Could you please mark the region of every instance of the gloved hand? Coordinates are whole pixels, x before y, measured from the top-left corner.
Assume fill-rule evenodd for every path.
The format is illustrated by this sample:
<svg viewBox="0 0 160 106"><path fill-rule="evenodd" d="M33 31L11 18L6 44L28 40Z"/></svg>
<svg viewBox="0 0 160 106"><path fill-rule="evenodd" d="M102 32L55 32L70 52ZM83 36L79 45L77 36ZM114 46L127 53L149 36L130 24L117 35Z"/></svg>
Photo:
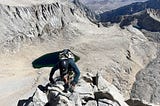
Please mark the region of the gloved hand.
<svg viewBox="0 0 160 106"><path fill-rule="evenodd" d="M49 79L49 80L53 85L55 82L51 76Z"/></svg>

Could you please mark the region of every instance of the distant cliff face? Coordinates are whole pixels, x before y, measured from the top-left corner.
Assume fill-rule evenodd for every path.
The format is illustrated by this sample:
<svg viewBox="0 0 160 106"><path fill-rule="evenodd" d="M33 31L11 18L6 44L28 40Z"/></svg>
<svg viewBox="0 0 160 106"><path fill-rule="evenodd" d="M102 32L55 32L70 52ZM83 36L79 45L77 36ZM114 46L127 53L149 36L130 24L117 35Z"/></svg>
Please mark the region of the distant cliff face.
<svg viewBox="0 0 160 106"><path fill-rule="evenodd" d="M0 45L1 52L4 52L18 50L23 44L24 43L28 42L29 43L33 41L34 39L34 42L41 42L45 40L46 39L51 39L47 37L55 36L52 38L55 38L56 36L61 34L65 28L68 28L67 25L74 21L78 21L75 14L79 14L82 18L83 17L90 19L92 22L96 22L96 21L98 17L91 11L77 0L74 0L73 3L63 0L59 1L54 1L53 3L47 4L40 4L28 5L24 6L24 4L21 6L0 5L0 14L1 18L0 23L0 29L1 33L0 37L0 41L1 47Z"/></svg>
<svg viewBox="0 0 160 106"><path fill-rule="evenodd" d="M93 22L93 23L97 23L100 19L100 16L98 15L93 11L86 6L82 3L81 4L80 0L74 0L73 3L83 11L85 12L85 14L89 20Z"/></svg>
<svg viewBox="0 0 160 106"><path fill-rule="evenodd" d="M114 10L105 12L99 15L101 15L101 20L104 21L108 21L114 18L125 15L129 15L142 11L150 8L155 9L160 9L160 1L158 0L148 0L150 1L142 2L132 3L132 4L122 7L119 8Z"/></svg>
<svg viewBox="0 0 160 106"><path fill-rule="evenodd" d="M0 25L0 32L1 30L0 39L0 46L1 52L4 52L11 51L22 46L22 44L26 42L31 42L32 40L39 41L37 42L42 41L48 37L53 36L60 34L60 31L72 21L76 21L76 17L75 19L74 14L75 6L72 4L66 4L69 2L64 2L55 2L51 4L45 4L29 6L14 6L4 5L0 5L0 18L1 16Z"/></svg>
<svg viewBox="0 0 160 106"><path fill-rule="evenodd" d="M135 25L137 28L144 29L151 31L160 31L159 27L158 27L160 24L160 16L159 18L160 12L159 13L160 5L160 1L158 0L149 0L151 1L144 2L134 3L130 5L122 7L112 11L102 13L101 15L100 13L101 19L101 21L105 23L106 22L116 23L120 23L120 25L121 27L126 26L131 24ZM136 22L136 25L135 24Z"/></svg>
<svg viewBox="0 0 160 106"><path fill-rule="evenodd" d="M129 25L133 25L135 27L139 29L144 29L149 31L153 31L155 32L160 31L160 26L159 28L160 24L160 16L159 18L160 13L159 12L160 10L148 9L146 10L145 10L133 15L123 16L122 16L118 19L122 22L120 22L120 27L123 27Z"/></svg>
<svg viewBox="0 0 160 106"><path fill-rule="evenodd" d="M97 13L103 13L103 12L112 10L126 5L136 2L142 2L147 0L80 0L80 1L91 9Z"/></svg>
<svg viewBox="0 0 160 106"><path fill-rule="evenodd" d="M147 103L153 103L158 105L156 106L159 106L160 101L159 96L159 77L160 79L159 71L158 71L160 67L159 65L160 57L159 51L160 49L159 42L160 44L160 0L149 0L149 1L142 3L143 2L135 3L134 3L130 5L119 8L118 9L107 12L101 14L101 18L102 24L104 21L104 25L108 25L112 23L117 23L119 24L121 28L127 28L128 26L132 26L136 28L136 29L140 29L150 41L155 42L156 42L157 48L158 49L157 56L156 58L149 62L149 64L137 73L135 79L136 77L136 79L132 87L131 93L130 95L132 100L139 100L144 101ZM131 102L131 106L134 101Z"/></svg>

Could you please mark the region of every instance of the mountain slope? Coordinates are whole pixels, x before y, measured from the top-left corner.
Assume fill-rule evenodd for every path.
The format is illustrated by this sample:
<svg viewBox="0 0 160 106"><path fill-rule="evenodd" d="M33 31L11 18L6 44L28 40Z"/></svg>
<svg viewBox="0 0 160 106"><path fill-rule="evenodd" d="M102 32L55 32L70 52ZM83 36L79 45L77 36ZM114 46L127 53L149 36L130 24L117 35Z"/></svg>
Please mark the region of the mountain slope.
<svg viewBox="0 0 160 106"><path fill-rule="evenodd" d="M140 30L130 26L125 29L121 29L117 24L107 28L105 27L99 27L93 23L89 21L84 10L65 0L55 0L50 4L39 4L23 6L3 5L0 6L0 14L2 19L0 21L0 28L1 32L0 37L1 44L0 65L1 68L0 73L0 92L0 101L1 101L0 105L9 106L15 106L20 99L30 96L39 84L42 84L48 81L48 76L50 72L51 68L33 69L31 64L35 59L45 54L68 48L81 58L77 64L82 74L85 72L90 72L94 74L99 71L107 81L115 85L122 93L126 99L130 99L130 92L135 79L135 76L138 71L146 66L152 59L156 57L157 48L154 43L149 41Z"/></svg>
<svg viewBox="0 0 160 106"><path fill-rule="evenodd" d="M116 9L111 11L105 12L101 14L100 13L101 19L101 21L104 22L109 21L120 16L126 15L130 15L144 10L149 8L156 9L160 9L160 1L158 0L148 0L150 1L142 2L132 3L132 4Z"/></svg>
<svg viewBox="0 0 160 106"><path fill-rule="evenodd" d="M121 16L120 21L121 19L120 26L121 27L123 27L128 25L132 25L137 28L140 29L144 29L150 31L159 32L160 30L160 26L159 28L160 24L160 20L159 22L160 18L159 16L160 14L160 10L148 9L146 10L145 10L135 14L126 16Z"/></svg>
<svg viewBox="0 0 160 106"><path fill-rule="evenodd" d="M159 63L160 59L160 55L158 52L158 56L152 61L143 69L138 72L136 76L136 80L133 85L131 94L131 98L134 99L139 99L144 101L148 103L154 103L158 104L160 103L159 94L160 96L159 87L160 77L159 73L160 65ZM145 91L144 89L145 87Z"/></svg>
<svg viewBox="0 0 160 106"><path fill-rule="evenodd" d="M89 7L89 8L97 13L103 13L103 12L112 10L126 5L130 4L134 2L139 2L137 1L142 2L147 0L80 0L82 3Z"/></svg>
<svg viewBox="0 0 160 106"><path fill-rule="evenodd" d="M2 52L0 53L9 51L19 50L23 44L28 43L26 42L31 43L33 39L34 41L35 42L40 42L48 38L49 37L56 36L54 35L60 34L60 30L64 28L69 22L76 20L73 14L72 6L71 8L69 8L65 5L70 5L66 3L68 2L61 2L64 4L60 4L60 2L54 2L51 4L46 4L36 5L24 7L9 6L5 5L0 5L1 14L0 15L2 17L0 22L1 34L0 41L1 47L0 45L1 51Z"/></svg>
<svg viewBox="0 0 160 106"><path fill-rule="evenodd" d="M136 27L141 29L145 29L151 31L160 31L159 27L158 27L160 24L160 17L159 19L160 11L159 13L160 5L160 1L156 0L149 0L151 1L144 2L134 3L130 5L122 7L118 9L112 11L106 12L100 15L101 17L101 22L105 24L107 22L116 23L120 23L120 27L123 28L123 26L131 25L131 24Z"/></svg>

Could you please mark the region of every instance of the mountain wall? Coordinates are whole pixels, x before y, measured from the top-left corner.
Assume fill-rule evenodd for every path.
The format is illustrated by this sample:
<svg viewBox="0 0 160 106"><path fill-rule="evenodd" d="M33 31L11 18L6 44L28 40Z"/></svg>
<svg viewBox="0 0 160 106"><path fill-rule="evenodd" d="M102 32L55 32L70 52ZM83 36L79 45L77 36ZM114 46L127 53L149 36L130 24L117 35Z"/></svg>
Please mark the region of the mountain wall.
<svg viewBox="0 0 160 106"><path fill-rule="evenodd" d="M159 12L160 7L159 6L160 2L157 0L148 0L150 1L143 2L139 2L135 3L122 7L119 8L114 10L105 12L101 14L100 13L101 21L105 27L111 24L112 23L119 23L121 28L124 28L125 26L132 25L137 28L139 29L143 29L154 32L158 32L160 31L159 26L160 25Z"/></svg>
<svg viewBox="0 0 160 106"><path fill-rule="evenodd" d="M113 21L116 17L116 19L121 16L125 15L129 15L145 10L150 8L155 9L160 9L160 1L158 0L148 0L150 1L143 2L139 2L133 3L129 5L124 6L117 9L105 12L101 14L100 13L101 19L102 22L111 21L113 18Z"/></svg>
<svg viewBox="0 0 160 106"><path fill-rule="evenodd" d="M136 2L143 2L147 0L80 0L83 4L89 7L89 8L97 13L102 13L106 11L110 11L126 5Z"/></svg>
<svg viewBox="0 0 160 106"><path fill-rule="evenodd" d="M90 21L96 24L98 24L98 23L100 20L100 16L99 15L95 13L96 12L90 9L78 0L74 0L73 3L83 11L85 12L85 14Z"/></svg>
<svg viewBox="0 0 160 106"><path fill-rule="evenodd" d="M121 16L120 21L120 27L122 27L123 29L123 27L128 25L132 25L137 28L140 29L144 29L148 31L157 32L159 32L160 31L159 27L160 23L159 18L160 20L159 16L159 12L160 10L150 9L146 9L148 10L145 10L135 14L126 16Z"/></svg>
<svg viewBox="0 0 160 106"><path fill-rule="evenodd" d="M148 103L153 103L158 105L160 104L159 97L159 79L160 77L159 72L160 64L159 66L160 58L158 54L157 58L152 61L143 69L138 72L136 76L136 80L133 85L131 93L131 98L134 99L140 100L145 102Z"/></svg>
<svg viewBox="0 0 160 106"><path fill-rule="evenodd" d="M27 43L36 42L41 42L47 39L53 39L56 35L60 35L62 30L66 28L69 23L73 21L76 21L76 18L74 16L74 11L76 7L75 6L70 4L67 1L63 0L65 1L50 3L52 4L45 4L22 7L24 6L14 6L4 5L0 5L0 16L2 17L0 21L0 31L1 29L0 42L1 46L0 47L2 52L4 53L16 50L19 50L24 43L29 42ZM67 6L71 5L70 6L70 7Z"/></svg>

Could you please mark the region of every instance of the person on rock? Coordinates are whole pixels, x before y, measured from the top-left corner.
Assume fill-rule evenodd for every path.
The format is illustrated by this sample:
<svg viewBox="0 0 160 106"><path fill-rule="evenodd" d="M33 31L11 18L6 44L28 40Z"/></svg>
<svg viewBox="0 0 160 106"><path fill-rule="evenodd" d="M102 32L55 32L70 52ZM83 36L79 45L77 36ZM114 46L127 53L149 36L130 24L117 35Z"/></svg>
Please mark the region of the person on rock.
<svg viewBox="0 0 160 106"><path fill-rule="evenodd" d="M53 80L53 76L55 72L55 71L59 69L60 71L60 77L63 82L64 80L64 91L62 92L67 92L68 90L72 92L73 92L75 86L78 82L79 76L80 76L80 72L76 64L75 65L74 57L73 53L68 49L64 49L60 54L59 52L59 57L60 61L54 66L56 67L53 67L51 71L49 76L49 80L51 83L55 83L54 78Z"/></svg>

